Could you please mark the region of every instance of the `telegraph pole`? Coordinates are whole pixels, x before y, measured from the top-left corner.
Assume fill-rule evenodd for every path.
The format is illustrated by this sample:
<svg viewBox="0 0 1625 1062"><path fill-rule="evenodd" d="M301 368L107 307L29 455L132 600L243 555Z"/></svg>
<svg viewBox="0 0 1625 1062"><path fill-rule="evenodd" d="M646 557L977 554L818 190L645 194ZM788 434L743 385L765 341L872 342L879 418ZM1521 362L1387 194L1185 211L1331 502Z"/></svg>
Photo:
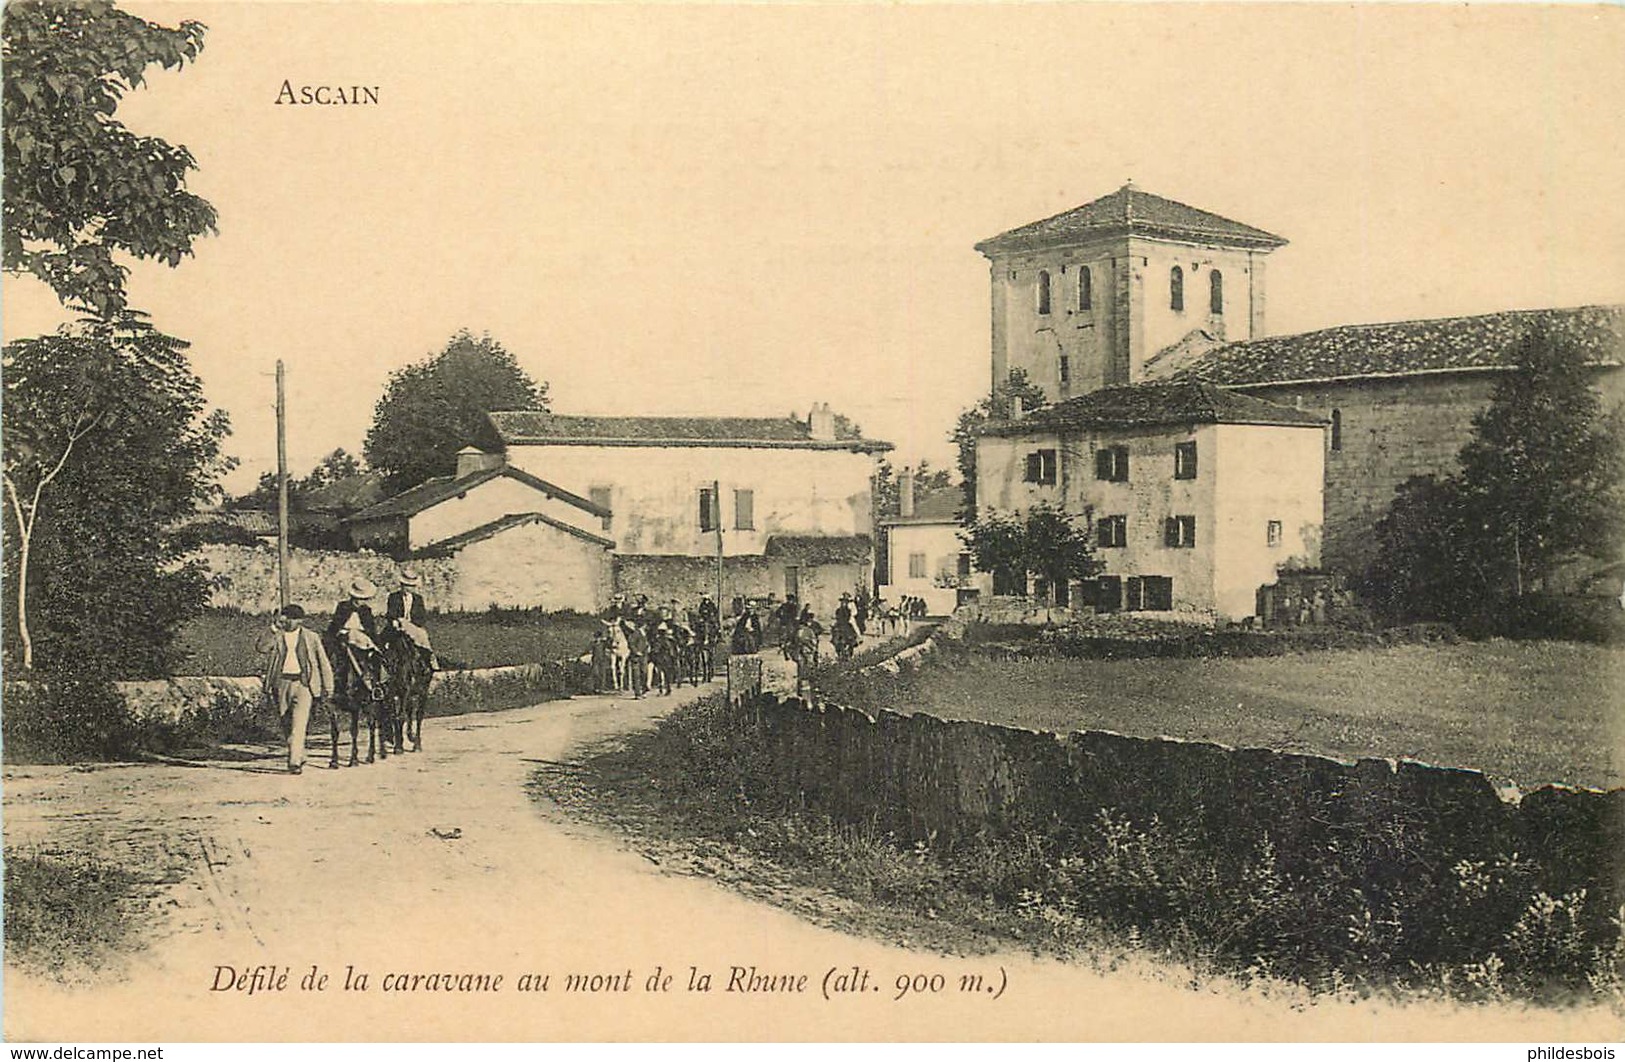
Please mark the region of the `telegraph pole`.
<svg viewBox="0 0 1625 1062"><path fill-rule="evenodd" d="M276 364L276 410L278 477L278 567L280 607L287 607L290 598L289 565L289 520L288 516L289 498L286 445L286 419L285 374L283 361L279 359Z"/></svg>

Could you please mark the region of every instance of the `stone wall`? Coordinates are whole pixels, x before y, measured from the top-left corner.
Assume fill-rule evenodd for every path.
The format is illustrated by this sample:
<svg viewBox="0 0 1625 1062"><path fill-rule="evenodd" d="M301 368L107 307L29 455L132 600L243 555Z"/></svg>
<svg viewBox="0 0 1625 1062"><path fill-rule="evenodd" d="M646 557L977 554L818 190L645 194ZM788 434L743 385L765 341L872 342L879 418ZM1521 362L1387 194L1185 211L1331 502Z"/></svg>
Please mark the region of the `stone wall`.
<svg viewBox="0 0 1625 1062"><path fill-rule="evenodd" d="M1515 852L1548 869L1552 896L1585 886L1610 911L1625 883L1625 789L1600 791L1548 786L1529 793L1496 789L1480 772L1381 759L1345 760L1166 738L1136 738L1101 730L1062 735L977 722L944 721L928 715L882 712L875 719L857 710L768 695L742 702L736 709L740 727L754 728L764 741L778 795L788 802L850 822L870 823L905 840L950 844L982 834L1008 835L1027 830L1088 829L1105 810L1143 827L1154 818L1189 835L1192 843L1221 849L1261 835L1269 837L1285 864L1318 858L1341 838L1404 835L1408 856L1438 867Z"/></svg>
<svg viewBox="0 0 1625 1062"><path fill-rule="evenodd" d="M398 586L399 563L386 555L367 552L334 552L290 549L289 566L291 600L311 611L327 611L346 594L350 581L365 576L384 594ZM209 605L215 608L229 608L253 614L271 614L279 607L276 548L208 544L194 555L205 562L215 578ZM438 610L456 611L458 572L454 559L435 559L409 562L420 577L423 596Z"/></svg>

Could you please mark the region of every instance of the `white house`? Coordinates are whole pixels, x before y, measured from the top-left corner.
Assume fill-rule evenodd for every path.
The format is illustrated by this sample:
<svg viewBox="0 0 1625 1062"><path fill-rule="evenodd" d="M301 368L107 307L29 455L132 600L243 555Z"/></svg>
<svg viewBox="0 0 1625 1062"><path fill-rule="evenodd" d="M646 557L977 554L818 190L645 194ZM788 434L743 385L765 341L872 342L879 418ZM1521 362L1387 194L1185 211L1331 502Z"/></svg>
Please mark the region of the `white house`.
<svg viewBox="0 0 1625 1062"><path fill-rule="evenodd" d="M692 600L702 591L715 593L718 555L722 558L724 598L795 594L827 617L841 595L873 577L871 481L876 456L891 449L890 443L863 438L825 405L814 408L808 418L582 416L526 411L492 411L487 446L501 449L509 468L562 487L612 515L597 532L614 541L615 588L656 600Z"/></svg>
<svg viewBox="0 0 1625 1062"><path fill-rule="evenodd" d="M887 533L886 597L894 600L906 595L923 599L930 615L948 615L959 605L961 589L975 592L976 578L968 551L958 536L962 526L958 517L964 494L958 486L925 494L918 499L914 477L908 469L899 474L899 515L880 521Z"/></svg>
<svg viewBox="0 0 1625 1062"><path fill-rule="evenodd" d="M1046 501L1086 521L1105 571L1093 584L1056 590L1062 597L1077 593L1098 609L1147 611L1194 619L1238 619L1255 614L1258 588L1273 582L1282 567L1313 568L1320 564L1324 471L1324 422L1317 416L1196 381L1110 387L986 428L977 445L977 510L1022 511ZM983 576L984 592L994 591L990 576Z"/></svg>

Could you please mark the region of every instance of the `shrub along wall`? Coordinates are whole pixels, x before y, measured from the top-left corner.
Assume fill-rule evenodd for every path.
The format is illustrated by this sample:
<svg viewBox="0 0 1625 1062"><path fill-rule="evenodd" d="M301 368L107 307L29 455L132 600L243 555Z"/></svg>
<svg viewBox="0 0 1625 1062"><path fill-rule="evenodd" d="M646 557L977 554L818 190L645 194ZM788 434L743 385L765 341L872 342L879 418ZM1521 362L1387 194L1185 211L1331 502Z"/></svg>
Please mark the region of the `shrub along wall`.
<svg viewBox="0 0 1625 1062"><path fill-rule="evenodd" d="M1619 939L1616 918L1625 893L1625 788L1606 792L1548 786L1527 794L1498 791L1479 772L1374 758L1347 763L1323 757L1095 731L1058 735L978 722L943 721L924 714L879 714L764 695L728 709L746 740L732 754L753 795L853 823L870 823L907 841L947 845L1034 833L1048 837L1060 854L1098 844L1102 822L1125 822L1132 830L1159 834L1221 882L1241 882L1264 862L1272 888L1286 882L1303 901L1306 926L1331 918L1372 922L1362 932L1395 935L1380 948L1389 961L1467 961L1526 919L1529 899L1543 893L1557 901L1550 918L1566 920L1579 953ZM1564 941L1563 927L1538 926L1524 931ZM1354 929L1338 924L1326 929L1330 948Z"/></svg>

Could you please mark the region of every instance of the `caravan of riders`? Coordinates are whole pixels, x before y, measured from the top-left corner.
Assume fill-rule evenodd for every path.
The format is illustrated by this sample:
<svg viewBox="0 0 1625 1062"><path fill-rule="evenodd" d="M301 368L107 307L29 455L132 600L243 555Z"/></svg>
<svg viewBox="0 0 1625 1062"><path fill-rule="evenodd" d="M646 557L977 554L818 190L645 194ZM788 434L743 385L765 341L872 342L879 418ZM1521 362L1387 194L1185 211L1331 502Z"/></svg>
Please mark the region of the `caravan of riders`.
<svg viewBox="0 0 1625 1062"><path fill-rule="evenodd" d="M389 594L381 620L371 608L378 589L365 577L351 581L323 636L304 627L305 611L297 604L286 605L258 647L265 658L264 691L277 708L289 737L289 773L300 774L303 767L306 733L313 705L326 701L332 745L329 767L338 767L342 715L349 719L351 767L359 763L359 727L364 720L368 730L367 762L406 750L421 751L422 724L431 676L439 666L426 629L427 606L414 571L406 567L399 572L399 588Z"/></svg>

